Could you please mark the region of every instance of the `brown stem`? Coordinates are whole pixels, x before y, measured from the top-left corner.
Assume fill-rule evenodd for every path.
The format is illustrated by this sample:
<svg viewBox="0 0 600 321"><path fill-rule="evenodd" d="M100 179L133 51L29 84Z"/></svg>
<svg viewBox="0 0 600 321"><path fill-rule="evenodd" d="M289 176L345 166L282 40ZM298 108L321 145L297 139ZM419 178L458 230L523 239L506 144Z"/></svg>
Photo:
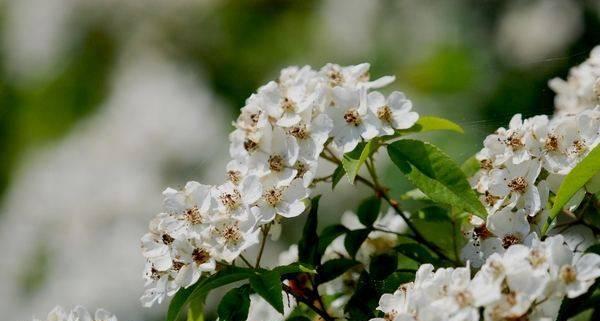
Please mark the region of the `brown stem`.
<svg viewBox="0 0 600 321"><path fill-rule="evenodd" d="M298 294L291 288L285 284L282 284L282 287L285 292L290 294L295 297L298 301L303 303L308 306L308 307L319 315L323 320L328 321L335 321L335 318L331 317L327 312L317 307L307 298L303 296Z"/></svg>

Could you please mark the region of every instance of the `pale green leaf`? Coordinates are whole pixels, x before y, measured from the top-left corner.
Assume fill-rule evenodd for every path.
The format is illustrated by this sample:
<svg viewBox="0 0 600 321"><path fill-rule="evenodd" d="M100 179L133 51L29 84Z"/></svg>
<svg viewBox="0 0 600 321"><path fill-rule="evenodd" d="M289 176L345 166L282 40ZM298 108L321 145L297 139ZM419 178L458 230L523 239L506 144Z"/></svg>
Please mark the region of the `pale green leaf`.
<svg viewBox="0 0 600 321"><path fill-rule="evenodd" d="M486 211L482 204L468 182L466 177L457 164L448 156L432 144L416 140L403 139L395 142L388 146L388 153L395 164L407 177L410 181L433 201L449 205L482 217L486 217Z"/></svg>

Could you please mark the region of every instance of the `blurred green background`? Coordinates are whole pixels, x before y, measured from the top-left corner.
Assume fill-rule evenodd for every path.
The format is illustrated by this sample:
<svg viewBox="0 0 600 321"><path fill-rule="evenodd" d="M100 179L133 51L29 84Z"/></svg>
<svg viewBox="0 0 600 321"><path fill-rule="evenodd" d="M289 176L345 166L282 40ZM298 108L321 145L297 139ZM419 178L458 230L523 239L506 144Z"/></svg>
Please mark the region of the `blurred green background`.
<svg viewBox="0 0 600 321"><path fill-rule="evenodd" d="M372 76L395 75L398 79L385 91L400 90L413 100L415 108L420 114L446 117L462 125L467 135L439 134L427 136L460 162L480 149L482 139L498 127L506 125L514 112L527 116L552 113L554 93L546 86L549 78L566 76L568 69L586 59L591 49L600 42L600 1L538 0L534 1L478 0L445 1L423 0L402 1L326 0L285 1L281 0L229 1L210 0L144 1L13 0L0 3L0 200L9 204L11 186L28 176L16 175L28 169L23 164L30 161L37 149L52 149L73 133L73 129L108 107L116 78L131 64L148 55L159 55L161 59L201 82L203 91L210 92L219 101L202 112L201 117L211 119L213 109L223 118L216 118L225 132L248 96L285 66L310 64L316 69L328 62L343 64L370 63ZM177 163L162 173L165 183L182 184L185 179L202 180L213 167ZM44 271L17 276L5 276L17 287L31 287L33 292L47 286ZM394 170L388 169L385 181L398 193L410 187ZM127 321L140 318L134 297L118 308ZM38 309L19 311L13 306L9 317L45 313ZM22 307L28 307L27 302L47 302L36 294L28 293ZM347 209L329 205L332 220ZM19 215L10 206L0 213L0 227L4 216ZM292 230L283 241L294 242L298 231ZM127 277L135 285L142 287L137 275ZM220 158L226 159L226 144L223 140ZM57 179L56 189L69 189ZM33 194L29 201L34 202L41 196ZM89 305L104 301L90 298ZM200 129L192 135L208 135ZM158 191L151 198L161 199ZM147 212L144 223L153 215ZM4 263L18 258L3 258ZM153 94L160 95L160 86ZM173 146L182 143L174 139Z"/></svg>

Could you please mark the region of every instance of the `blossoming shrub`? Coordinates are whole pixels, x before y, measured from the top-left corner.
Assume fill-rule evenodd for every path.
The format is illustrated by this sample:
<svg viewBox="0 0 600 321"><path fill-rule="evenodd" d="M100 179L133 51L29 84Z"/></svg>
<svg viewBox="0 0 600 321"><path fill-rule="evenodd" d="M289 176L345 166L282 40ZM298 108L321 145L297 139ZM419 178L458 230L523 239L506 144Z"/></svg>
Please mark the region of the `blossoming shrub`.
<svg viewBox="0 0 600 321"><path fill-rule="evenodd" d="M147 308L171 297L166 321L175 321L188 309L188 320L203 320L204 301L213 289L230 286L215 310L220 320L397 320L565 320L589 309L593 319L600 316L600 295L597 291L600 274L598 196L600 185L600 105L600 67L596 49L589 61L574 69L567 81L552 80L551 87L558 91L556 116L513 117L508 128L500 128L485 139L482 150L460 166L436 146L410 136L416 133L440 130L462 133L462 128L450 120L417 114L407 96L397 91L386 96L377 90L394 81L392 75L370 80L368 64L344 67L329 64L320 69L292 67L282 70L278 79L265 85L247 99L229 137L231 161L226 165L226 182L216 186L190 181L181 189L167 188L164 192L164 210L150 221L148 233L142 237L142 252L146 260L146 289L140 300ZM311 192L317 184L330 184L333 189L342 182L367 185L372 191L354 212L345 212L341 224L319 228L319 197ZM301 215L307 216L301 239L280 256L276 268L260 265L267 243L280 235L280 221ZM396 200L378 178L374 155L385 150L391 161L416 188ZM92 320L90 316L76 319L61 311L51 313L48 320ZM249 257L247 249L256 247L256 257ZM322 169L322 163L332 163L331 170ZM94 320L111 320L106 313ZM411 211L405 210L405 202L411 202Z"/></svg>

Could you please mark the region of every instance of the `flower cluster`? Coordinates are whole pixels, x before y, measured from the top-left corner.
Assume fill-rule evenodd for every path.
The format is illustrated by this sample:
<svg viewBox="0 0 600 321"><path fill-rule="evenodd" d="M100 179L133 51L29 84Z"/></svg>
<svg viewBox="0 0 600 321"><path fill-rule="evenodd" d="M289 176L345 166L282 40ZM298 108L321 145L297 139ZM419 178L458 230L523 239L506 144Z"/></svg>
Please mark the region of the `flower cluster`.
<svg viewBox="0 0 600 321"><path fill-rule="evenodd" d="M49 313L45 320L48 321L117 321L117 318L111 313L107 311L102 309L98 309L95 313L93 317L84 306L76 306L72 311L66 311L63 307L57 306ZM43 321L37 318L34 318L33 321Z"/></svg>
<svg viewBox="0 0 600 321"><path fill-rule="evenodd" d="M563 297L574 298L585 293L600 275L600 255L588 253L575 260L572 253L561 235L549 237L546 241L533 240L531 247L520 245L513 245L504 253L491 255L472 279L469 266L457 268L441 268L434 271L434 267L429 264L422 265L417 272L414 282L403 284L394 294L385 294L381 297L378 309L385 314L384 318L376 318L371 321L410 321L458 320L473 321L480 320L480 310L483 310L483 320L555 320Z"/></svg>
<svg viewBox="0 0 600 321"><path fill-rule="evenodd" d="M536 232L538 234L548 215L547 205L550 196L556 193L563 179L600 141L600 106L574 114L557 115L551 119L545 116L537 116L523 120L519 113L511 119L508 129L500 128L484 140L484 147L476 156L481 168L472 179L472 184L481 195L481 200L487 208L488 216L486 221L475 217L470 220L473 226L466 234L469 240L462 252L462 259L470 261L473 266L479 267L489 255L503 251L513 244L527 243ZM568 205L573 210L579 203L585 194L583 188Z"/></svg>
<svg viewBox="0 0 600 321"><path fill-rule="evenodd" d="M168 295L173 295L178 289L192 285L205 273L215 272L218 262L230 263L249 247L257 243L259 232L268 233L272 225L282 218L299 216L305 209L305 201L314 183L319 157L326 147L331 157L352 151L361 141L392 134L398 129L410 128L418 119L418 114L411 111L413 105L401 92L394 92L387 97L373 89L382 87L393 81L394 77L388 76L370 81L368 64L344 67L328 64L318 71L307 67L292 67L282 70L278 80L269 82L248 98L230 136L230 155L233 159L226 165L227 180L223 185L211 186L189 181L183 190L165 189L165 212L156 216L150 224L150 231L142 239L142 250L146 260L145 276L147 289L141 300L146 307L161 301Z"/></svg>
<svg viewBox="0 0 600 321"><path fill-rule="evenodd" d="M600 104L600 46L596 46L592 51L588 60L578 66L572 68L570 71L566 81L559 78L550 79L549 85L556 93L555 100L556 114L566 114L579 112L587 109L591 109Z"/></svg>

